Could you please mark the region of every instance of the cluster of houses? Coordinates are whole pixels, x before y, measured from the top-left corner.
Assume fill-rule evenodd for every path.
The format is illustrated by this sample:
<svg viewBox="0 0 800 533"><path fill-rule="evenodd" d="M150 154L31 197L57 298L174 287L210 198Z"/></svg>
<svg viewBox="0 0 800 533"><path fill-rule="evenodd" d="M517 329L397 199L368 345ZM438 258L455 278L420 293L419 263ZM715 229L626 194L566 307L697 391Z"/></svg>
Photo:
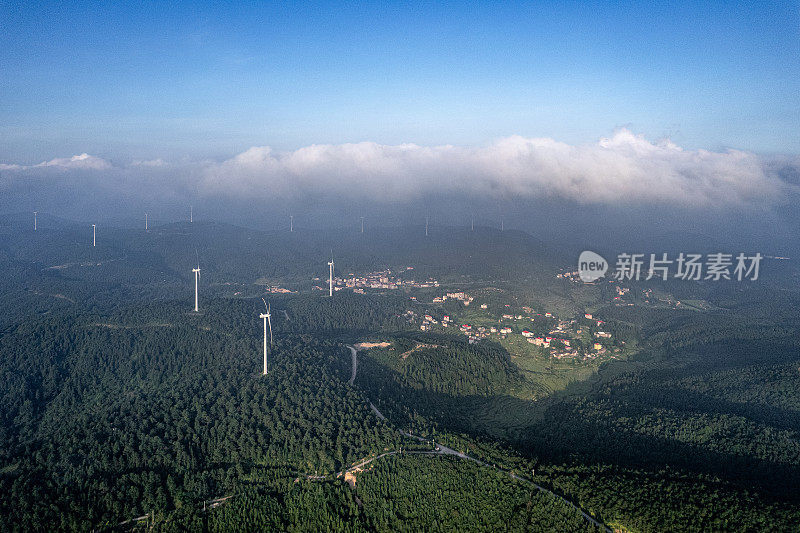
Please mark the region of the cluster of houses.
<svg viewBox="0 0 800 533"><path fill-rule="evenodd" d="M561 279L566 279L570 281L574 281L578 282L581 281L579 276L579 272L577 271L571 271L573 272L568 272L560 273L556 275L556 278Z"/></svg>
<svg viewBox="0 0 800 533"><path fill-rule="evenodd" d="M366 288L373 289L425 288L438 287L440 283L436 280L431 278L425 281L419 282L412 279L404 279L399 277L389 269L381 271L373 272L358 276L350 272L349 277L341 278L334 278L334 285L354 289L358 288L362 290ZM405 270L413 270L413 267L406 267Z"/></svg>
<svg viewBox="0 0 800 533"><path fill-rule="evenodd" d="M296 291L292 291L288 289L280 287L281 286L269 286L266 288L266 292L272 294L286 294L293 293Z"/></svg>
<svg viewBox="0 0 800 533"><path fill-rule="evenodd" d="M469 306L474 299L474 298L463 292L455 292L451 293L446 293L445 295L433 298L433 303L442 303L449 299L458 300L462 302L465 306ZM486 309L485 303L481 308Z"/></svg>
<svg viewBox="0 0 800 533"><path fill-rule="evenodd" d="M420 327L420 331L429 331L435 326L440 326L444 328L457 327L459 331L467 336L470 343L474 343L483 338L487 338L493 335L499 335L503 338L514 331L509 327L493 327L477 326L474 328L469 324L456 324L449 315L444 315L440 323L436 318L429 314L425 314Z"/></svg>
<svg viewBox="0 0 800 533"><path fill-rule="evenodd" d="M475 343L481 339L495 337L502 339L514 334L514 329L507 325L503 325L502 321L517 321L526 320L535 321L537 316L555 319L551 313L534 313L532 309L528 307L521 308L528 315L503 313L499 326L476 326L466 323L459 324L453 321L449 315L444 315L440 321L430 314L423 315L420 330L428 331L436 327L448 328L455 327L462 333L467 336L470 343ZM555 358L577 357L579 353L577 348L572 345L575 335L581 335L583 331L575 318L571 320L559 320L549 331L547 335L538 335L527 329L523 329L520 334L528 342L536 346L552 349L550 353ZM586 357L595 357L606 352L606 348L600 341L604 339L611 339L612 334L608 332L599 330L594 332L593 336L595 340L591 346L591 351ZM461 300L467 305L474 299L462 293L450 293L445 297ZM605 322L596 319L589 313L585 313L584 319L593 322L593 326L601 327ZM482 303L481 308L486 309L487 305Z"/></svg>
<svg viewBox="0 0 800 533"><path fill-rule="evenodd" d="M652 288L646 288L641 291L641 296L643 304L648 304L665 305L674 308L680 308L682 304L681 301L666 293L666 295L655 293ZM634 304L629 298L632 294L629 287L615 286L616 294L613 298L613 303L617 306L634 306Z"/></svg>
<svg viewBox="0 0 800 533"><path fill-rule="evenodd" d="M361 275L350 273L345 277L333 277L334 290L340 290L345 288L352 289L354 292L363 294L366 289L378 289L387 290L403 289L432 288L439 287L439 283L436 279L430 278L424 281L416 281L412 279L405 279L398 276L398 274L389 269L373 272ZM326 286L314 286L313 289L320 290L328 290ZM413 270L413 267L406 267L402 270L407 271ZM312 281L322 281L320 277L315 277Z"/></svg>

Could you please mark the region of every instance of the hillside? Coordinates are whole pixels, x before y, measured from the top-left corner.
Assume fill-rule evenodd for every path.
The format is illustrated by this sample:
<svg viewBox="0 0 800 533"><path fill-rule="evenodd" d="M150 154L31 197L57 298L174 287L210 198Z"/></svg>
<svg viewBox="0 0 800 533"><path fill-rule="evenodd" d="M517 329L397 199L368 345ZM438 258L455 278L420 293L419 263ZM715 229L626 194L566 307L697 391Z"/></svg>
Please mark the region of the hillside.
<svg viewBox="0 0 800 533"><path fill-rule="evenodd" d="M671 306L649 296L653 283L631 284L628 304L617 305L612 284L587 286L555 277L557 254L531 237L511 232L436 229L427 240L408 234L409 229L375 230L372 235L337 231L269 233L220 224L173 224L142 231L104 228L96 248L86 243L86 227L46 224L36 232L0 230L0 382L0 490L0 530L134 529L147 524L157 530L287 530L552 529L556 523L574 531L594 527L586 517L626 530L791 530L800 508L794 485L800 476L799 296L787 287L696 284L674 290L695 305ZM338 290L333 297L311 288L325 273L332 243L339 272L395 268L405 276L436 277L440 286L414 290ZM573 343L585 349L601 326L611 335L606 358L559 360L525 340L523 327L543 336L563 322L564 331L585 330ZM262 376L262 297L269 298L274 336L268 376ZM191 312L191 269L199 257L202 269L199 313ZM265 293L264 278L299 291L290 293ZM507 323L514 334L474 336ZM458 329L456 318L474 324L472 340ZM471 300L440 297L451 291L469 291ZM355 362L349 347L363 341L377 343L371 349L359 344ZM420 329L426 313L436 328ZM453 326L441 326L445 313L453 316ZM528 477L543 489L532 493Z"/></svg>

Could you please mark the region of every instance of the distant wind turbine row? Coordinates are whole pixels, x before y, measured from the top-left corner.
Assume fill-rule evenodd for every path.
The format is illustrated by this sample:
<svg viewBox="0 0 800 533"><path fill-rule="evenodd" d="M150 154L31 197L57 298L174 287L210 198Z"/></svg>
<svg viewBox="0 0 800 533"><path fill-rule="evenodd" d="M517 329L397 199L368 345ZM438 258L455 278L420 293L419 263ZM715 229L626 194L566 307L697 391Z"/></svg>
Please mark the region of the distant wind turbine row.
<svg viewBox="0 0 800 533"><path fill-rule="evenodd" d="M365 216L360 216L360 228L362 235L365 231ZM426 237L429 236L429 217L425 216L425 233ZM34 231L38 230L38 211L34 211ZM149 231L148 213L144 212L145 220L145 231ZM290 232L294 232L294 216L290 214ZM471 219L471 231L475 232L475 221L474 216ZM193 224L193 206L190 206L190 218L189 222ZM501 231L504 231L504 221L501 217L500 226ZM93 231L93 246L96 246L96 235ZM91 225L96 229L96 224Z"/></svg>
<svg viewBox="0 0 800 533"><path fill-rule="evenodd" d="M271 307L262 297L265 307L266 313L260 313L259 318L263 319L264 325L263 354L263 373L265 376L268 372L268 353L267 330L269 328L269 347L273 342L273 338L271 322ZM192 269L194 276L195 285L194 289L194 312L199 313L199 279L201 269L199 265L199 254L198 254L196 267ZM333 282L335 265L332 251L331 258L328 262L329 270L329 297L333 296L334 289ZM34 211L34 231L38 230L38 211ZM96 224L92 224L93 231L92 244L96 248ZM429 217L425 216L425 235L429 236ZM148 213L144 213L145 217L145 231L149 230L149 217ZM290 232L294 232L294 216L290 214ZM362 235L365 230L365 217L360 216ZM190 206L190 216L189 222L193 224L193 206ZM474 217L471 218L471 231L474 231ZM501 218L501 231L504 231L504 223Z"/></svg>
<svg viewBox="0 0 800 533"><path fill-rule="evenodd" d="M426 215L425 220L425 236L429 236L430 222L430 217ZM365 233L365 217L360 215L360 231L362 234ZM294 232L294 215L289 215L290 223L289 228L290 232ZM471 218L470 228L473 233L475 230L475 218L473 215ZM500 227L501 231L504 231L504 221L501 217L500 222Z"/></svg>

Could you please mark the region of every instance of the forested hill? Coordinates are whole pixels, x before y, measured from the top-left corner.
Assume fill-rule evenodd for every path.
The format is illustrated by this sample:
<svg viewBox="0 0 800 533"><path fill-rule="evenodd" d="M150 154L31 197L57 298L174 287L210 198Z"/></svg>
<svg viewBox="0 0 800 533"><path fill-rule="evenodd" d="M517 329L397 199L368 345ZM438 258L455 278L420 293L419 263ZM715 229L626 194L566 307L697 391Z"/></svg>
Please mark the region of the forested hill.
<svg viewBox="0 0 800 533"><path fill-rule="evenodd" d="M363 475L355 492L332 475L361 460L391 451L430 450L430 446L402 436L397 427L374 413L361 389L347 384L353 370L349 349L327 336L342 333L325 321L331 317L345 320L349 332L392 330L391 302L385 310L371 296L351 295L313 307L313 298L283 301L288 318L274 308L276 340L269 353L270 374L261 375L260 300L211 300L202 314L186 313L180 301L122 307L111 313L53 312L0 332L0 401L5 406L0 417L0 531L109 530L136 528L140 522L127 520L142 516L155 530L288 530L366 530L434 528L437 522L461 529L492 528L512 519L516 531L568 523L571 530L594 530L573 507L556 497L519 484L505 474L427 454L377 465L376 475ZM516 371L494 353L463 347L466 355L478 356L483 369L495 367L515 381ZM405 506L388 504L413 490L413 517ZM493 376L477 376L476 385L494 390ZM204 512L204 505L222 497L225 503ZM429 482L420 485L421 471ZM433 380L448 378L451 370Z"/></svg>
<svg viewBox="0 0 800 533"><path fill-rule="evenodd" d="M502 443L522 457L538 462L537 479L546 481L611 524L630 531L698 530L790 530L800 514L796 488L800 474L800 324L796 310L800 304L795 293L769 291L742 295L738 301L728 301L729 308L703 313L662 309L637 315L643 338L642 349L633 360L609 362L589 381L572 383L566 390L540 400L529 400L500 387L512 374L505 374L480 351L491 349L491 343L456 350L428 334L427 347L408 353L398 349L369 349L364 355L357 382L388 417L424 431L434 428L448 446L463 446L472 453ZM606 320L632 318L630 309L613 307L599 312ZM485 460L514 464L506 453L487 453ZM496 387L481 387L488 378Z"/></svg>
<svg viewBox="0 0 800 533"><path fill-rule="evenodd" d="M531 237L509 231L433 228L427 240L421 228L370 231L260 232L215 223L171 224L145 230L98 228L98 247L91 247L91 228L44 219L38 231L0 224L0 487L0 531L107 530L143 515L153 530L444 530L448 529L583 530L588 524L566 500L623 531L704 530L791 530L800 515L796 485L800 475L800 322L797 292L754 285L697 284L700 301L676 308L638 296L627 305L615 305L613 284L586 286L554 277L557 256ZM513 307L528 305L542 311L561 298L576 312L591 311L625 348L586 372L591 360L524 351L500 336L468 339L453 326L424 332L412 316L451 314L454 324L495 325ZM443 277L435 294L466 289L477 299L469 306L452 297L438 308L429 289L326 293L310 286L324 283L332 247L339 274L394 266L418 280ZM269 375L262 375L263 284L293 282L305 288L299 293L269 293L274 341L269 354ZM556 392L536 380L556 366L575 379ZM201 261L200 313L191 312L194 285L191 270ZM531 328L546 335L557 321L536 319ZM566 499L532 491L528 477ZM485 466L461 463L452 450L480 459ZM503 276L515 276L518 283L502 284ZM438 453L434 442L453 449ZM473 284L484 275L493 284ZM543 271L549 281L535 283Z"/></svg>
<svg viewBox="0 0 800 533"><path fill-rule="evenodd" d="M244 479L263 479L266 487L288 487L297 475L331 472L362 457L395 445L399 435L370 411L362 394L347 385L350 370L345 348L339 344L281 336L273 347L270 375L262 377L259 335L243 335L239 327L213 327L199 323L195 316L178 316L171 321L127 321L114 317L92 320L55 317L21 325L0 338L0 388L2 413L0 490L5 494L0 505L0 530L45 530L60 529L87 530L149 512L202 506L202 501L241 489Z"/></svg>
<svg viewBox="0 0 800 533"><path fill-rule="evenodd" d="M345 229L261 231L213 222L175 223L152 227L148 231L97 226L97 247L92 247L92 226L72 223L42 223L36 233L28 224L6 216L6 222L0 225L0 259L16 260L46 268L59 267L66 276L116 280L131 283L143 282L150 273L156 279L188 278L198 259L210 281L253 281L260 278L312 277L327 274L327 262L333 253L339 274L357 269L361 272L389 267L415 266L417 276L467 276L496 279L528 277L542 274L573 259L525 233L484 228L435 227L425 236L424 227L372 228L363 234L355 229ZM82 263L95 263L92 270L74 268Z"/></svg>

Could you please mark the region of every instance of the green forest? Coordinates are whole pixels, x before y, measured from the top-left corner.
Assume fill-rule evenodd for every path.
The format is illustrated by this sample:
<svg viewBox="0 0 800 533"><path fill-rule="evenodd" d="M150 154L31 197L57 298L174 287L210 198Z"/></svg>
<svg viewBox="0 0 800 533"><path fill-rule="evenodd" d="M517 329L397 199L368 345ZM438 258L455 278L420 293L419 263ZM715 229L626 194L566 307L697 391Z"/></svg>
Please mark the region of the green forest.
<svg viewBox="0 0 800 533"><path fill-rule="evenodd" d="M267 238L257 232L232 238L229 226L207 227L213 243L198 241L180 224L143 238L121 231L94 252L76 245L72 231L45 233L33 251L11 237L0 241L0 458L0 531L486 531L580 531L601 529L585 516L618 531L792 531L800 516L800 299L795 292L765 288L697 287L691 295L705 300L705 310L595 305L591 310L617 338L637 347L632 356L611 361L556 390L521 369L502 344L486 339L471 345L464 335L424 332L408 319L410 310L422 315L429 308L402 291L336 292L334 299L313 290L267 295L253 278L280 274L260 265L264 258L256 252L237 263L234 252L244 241ZM534 301L557 301L567 310L608 292L605 288L569 289L544 283ZM530 270L513 260L505 264L505 274L523 276L504 282L502 294L516 294L514 306L531 305ZM449 246L415 248L424 275L438 275L467 236ZM199 314L189 311L193 279L177 267L182 260L190 267L199 256L206 270ZM262 295L271 305L274 342L269 348L269 374L262 376ZM300 265L312 265L315 253L298 250L280 242ZM379 346L358 350L355 374L350 346L368 340ZM503 248L503 239L485 235L482 246ZM350 260L360 260L356 237L350 237ZM298 266L309 286L314 269ZM501 301L501 290L485 288L484 293Z"/></svg>

